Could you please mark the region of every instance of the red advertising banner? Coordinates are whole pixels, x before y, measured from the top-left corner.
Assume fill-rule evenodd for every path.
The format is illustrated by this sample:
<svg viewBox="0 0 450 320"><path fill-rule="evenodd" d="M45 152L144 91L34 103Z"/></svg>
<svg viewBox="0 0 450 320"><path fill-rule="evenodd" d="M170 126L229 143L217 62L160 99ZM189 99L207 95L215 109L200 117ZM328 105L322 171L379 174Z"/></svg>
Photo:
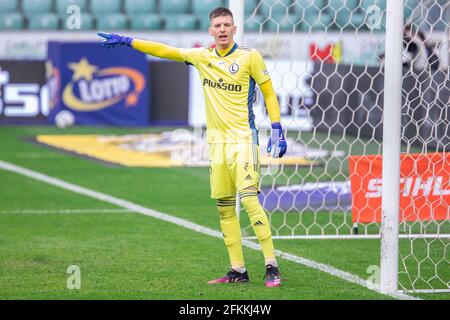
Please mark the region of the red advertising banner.
<svg viewBox="0 0 450 320"><path fill-rule="evenodd" d="M431 153L427 154L401 154L400 183L400 221L407 221L446 220L450 219L450 153ZM381 222L382 178L382 155L369 155L367 156L349 156L349 167L352 196L352 221L360 223Z"/></svg>

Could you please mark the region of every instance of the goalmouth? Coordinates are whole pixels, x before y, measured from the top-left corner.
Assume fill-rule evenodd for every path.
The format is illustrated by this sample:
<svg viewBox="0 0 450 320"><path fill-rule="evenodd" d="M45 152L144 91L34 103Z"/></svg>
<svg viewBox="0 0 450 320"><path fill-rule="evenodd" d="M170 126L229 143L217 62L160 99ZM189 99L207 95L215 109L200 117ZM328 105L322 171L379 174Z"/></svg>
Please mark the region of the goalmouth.
<svg viewBox="0 0 450 320"><path fill-rule="evenodd" d="M261 202L269 217L274 239L322 239L380 239L380 290L384 292L450 293L449 253L450 241L450 155L450 112L445 98L450 95L449 64L448 52L450 31L446 17L450 17L450 5L444 1L404 0L273 0L250 1L229 0L237 28L236 42L258 49L265 57L279 100L283 125L286 129L289 149L285 159L267 161L261 170ZM260 94L254 104L261 136L270 126ZM244 227L245 239L255 239L251 226Z"/></svg>

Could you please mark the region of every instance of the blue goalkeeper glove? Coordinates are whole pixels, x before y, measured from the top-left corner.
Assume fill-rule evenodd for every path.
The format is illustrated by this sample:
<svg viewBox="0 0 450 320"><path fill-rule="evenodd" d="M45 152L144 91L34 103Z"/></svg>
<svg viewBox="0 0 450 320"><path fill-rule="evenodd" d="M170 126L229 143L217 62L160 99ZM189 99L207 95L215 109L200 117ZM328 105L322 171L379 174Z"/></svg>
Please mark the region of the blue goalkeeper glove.
<svg viewBox="0 0 450 320"><path fill-rule="evenodd" d="M104 38L103 43L102 41L102 46L108 48L112 48L116 46L127 46L131 47L132 41L134 40L130 37L124 36L118 34L112 33L106 33L100 32L96 34L100 35L99 36Z"/></svg>
<svg viewBox="0 0 450 320"><path fill-rule="evenodd" d="M271 154L273 159L274 158L280 158L286 153L287 149L287 143L285 137L283 133L281 124L277 122L271 124L272 130L271 136L269 139L267 147L267 152Z"/></svg>

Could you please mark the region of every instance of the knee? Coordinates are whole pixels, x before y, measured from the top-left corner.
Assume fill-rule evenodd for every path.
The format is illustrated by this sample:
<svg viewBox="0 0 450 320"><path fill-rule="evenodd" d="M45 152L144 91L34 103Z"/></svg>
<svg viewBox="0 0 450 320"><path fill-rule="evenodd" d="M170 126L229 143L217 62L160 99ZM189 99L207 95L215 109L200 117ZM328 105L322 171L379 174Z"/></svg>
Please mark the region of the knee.
<svg viewBox="0 0 450 320"><path fill-rule="evenodd" d="M234 197L232 198L217 199L217 206L220 217L222 219L232 218L232 217L236 216L235 208L236 206L236 200Z"/></svg>
<svg viewBox="0 0 450 320"><path fill-rule="evenodd" d="M239 194L240 200L244 207L247 211L257 204L259 204L258 195L256 188L248 188L239 192Z"/></svg>

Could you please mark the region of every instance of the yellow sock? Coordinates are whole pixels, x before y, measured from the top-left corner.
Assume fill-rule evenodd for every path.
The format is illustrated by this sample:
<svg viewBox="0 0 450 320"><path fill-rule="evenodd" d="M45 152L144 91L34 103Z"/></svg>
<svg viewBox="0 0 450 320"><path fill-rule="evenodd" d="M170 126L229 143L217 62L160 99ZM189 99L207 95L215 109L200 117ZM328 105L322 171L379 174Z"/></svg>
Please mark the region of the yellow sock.
<svg viewBox="0 0 450 320"><path fill-rule="evenodd" d="M261 246L265 260L266 261L276 261L275 254L270 226L267 216L264 210L259 202L256 191L252 190L244 190L239 193L240 195L241 201L249 216L250 221Z"/></svg>
<svg viewBox="0 0 450 320"><path fill-rule="evenodd" d="M220 216L220 224L222 232L224 236L224 242L227 247L231 265L231 267L236 268L244 268L244 261L242 247L242 240L239 219L235 211L236 201L234 197L233 198L221 199L217 201L217 206Z"/></svg>

